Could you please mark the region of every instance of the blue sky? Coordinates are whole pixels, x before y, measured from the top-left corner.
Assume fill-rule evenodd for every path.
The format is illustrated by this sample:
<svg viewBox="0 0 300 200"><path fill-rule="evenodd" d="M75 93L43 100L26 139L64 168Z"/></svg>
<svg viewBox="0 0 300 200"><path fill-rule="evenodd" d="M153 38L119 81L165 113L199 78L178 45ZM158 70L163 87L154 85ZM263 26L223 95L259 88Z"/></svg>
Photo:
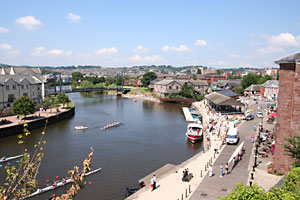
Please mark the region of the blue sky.
<svg viewBox="0 0 300 200"><path fill-rule="evenodd" d="M76 1L46 0L8 1L0 0L0 63L19 65L51 65L55 66L68 65L83 65L88 64L112 67L158 64L169 64L174 66L193 65L205 65L211 67L276 67L274 60L299 51L300 47L300 0L247 0L206 1L198 0L192 1L166 0L162 1L150 0L105 1L95 0Z"/></svg>

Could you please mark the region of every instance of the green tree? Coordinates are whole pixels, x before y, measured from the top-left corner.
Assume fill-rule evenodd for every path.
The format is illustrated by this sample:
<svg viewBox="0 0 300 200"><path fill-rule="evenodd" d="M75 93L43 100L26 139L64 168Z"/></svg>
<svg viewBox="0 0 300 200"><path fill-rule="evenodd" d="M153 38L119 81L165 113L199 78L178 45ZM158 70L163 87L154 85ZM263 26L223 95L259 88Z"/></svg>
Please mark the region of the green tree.
<svg viewBox="0 0 300 200"><path fill-rule="evenodd" d="M194 74L192 74L191 77L193 80L197 80L197 76Z"/></svg>
<svg viewBox="0 0 300 200"><path fill-rule="evenodd" d="M248 74L244 76L242 80L241 84L243 88L244 89L245 89L253 84L257 84L259 77L258 75L254 74Z"/></svg>
<svg viewBox="0 0 300 200"><path fill-rule="evenodd" d="M80 83L80 88L94 88L94 84L92 82L85 80Z"/></svg>
<svg viewBox="0 0 300 200"><path fill-rule="evenodd" d="M83 80L83 74L79 72L74 72L70 75L72 76L72 80L71 78L72 82L74 82L72 81L78 82L78 80Z"/></svg>
<svg viewBox="0 0 300 200"><path fill-rule="evenodd" d="M217 74L219 74L219 75L223 73L223 70L219 69L217 70Z"/></svg>
<svg viewBox="0 0 300 200"><path fill-rule="evenodd" d="M234 86L234 91L238 94L243 95L244 93L243 87L241 86L236 86L235 88Z"/></svg>
<svg viewBox="0 0 300 200"><path fill-rule="evenodd" d="M264 75L266 76L260 76L257 82L257 84L262 84L269 80L273 80L273 77L269 75Z"/></svg>
<svg viewBox="0 0 300 200"><path fill-rule="evenodd" d="M193 86L189 86L188 83L184 83L184 85L183 85L179 94L184 97L189 98L193 97L194 93L194 89Z"/></svg>
<svg viewBox="0 0 300 200"><path fill-rule="evenodd" d="M54 98L51 96L47 97L43 100L43 101L41 105L44 110L47 111L51 106L54 102Z"/></svg>
<svg viewBox="0 0 300 200"><path fill-rule="evenodd" d="M152 72L148 72L144 74L142 79L141 80L142 83L144 87L148 87L148 86L153 79L154 81L157 77L156 73Z"/></svg>
<svg viewBox="0 0 300 200"><path fill-rule="evenodd" d="M26 119L26 115L33 114L35 111L35 105L33 100L27 96L23 96L21 97L16 99L13 103L13 113L17 115L24 115Z"/></svg>
<svg viewBox="0 0 300 200"><path fill-rule="evenodd" d="M295 163L293 164L297 167L300 167L300 136L296 135L291 138L285 138L285 140L289 143L283 145L285 149L286 155L290 156L295 159Z"/></svg>
<svg viewBox="0 0 300 200"><path fill-rule="evenodd" d="M70 101L71 102L69 98L69 96L68 96L64 93L60 93L56 96L56 100L58 104L63 104L64 108L66 103L67 105Z"/></svg>
<svg viewBox="0 0 300 200"><path fill-rule="evenodd" d="M201 69L197 69L197 74L201 75L202 73Z"/></svg>

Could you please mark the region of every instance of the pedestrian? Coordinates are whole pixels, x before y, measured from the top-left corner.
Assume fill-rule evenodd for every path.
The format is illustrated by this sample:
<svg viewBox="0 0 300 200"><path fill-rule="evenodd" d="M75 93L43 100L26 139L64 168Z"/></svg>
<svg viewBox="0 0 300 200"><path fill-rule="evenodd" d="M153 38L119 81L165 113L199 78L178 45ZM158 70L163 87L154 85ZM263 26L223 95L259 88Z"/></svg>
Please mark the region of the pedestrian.
<svg viewBox="0 0 300 200"><path fill-rule="evenodd" d="M223 175L223 162L220 166L220 177L224 176Z"/></svg>
<svg viewBox="0 0 300 200"><path fill-rule="evenodd" d="M213 169L212 165L210 165L209 170L209 176L212 177L213 175Z"/></svg>
<svg viewBox="0 0 300 200"><path fill-rule="evenodd" d="M156 189L156 177L154 173L153 178L153 190Z"/></svg>
<svg viewBox="0 0 300 200"><path fill-rule="evenodd" d="M228 163L226 163L225 168L225 174L228 175L228 171L229 167Z"/></svg>
<svg viewBox="0 0 300 200"><path fill-rule="evenodd" d="M240 161L241 160L242 150L240 150L238 154L238 160Z"/></svg>
<svg viewBox="0 0 300 200"><path fill-rule="evenodd" d="M254 130L256 133L257 126L256 128L256 124L254 124Z"/></svg>
<svg viewBox="0 0 300 200"><path fill-rule="evenodd" d="M271 150L273 156L274 154L274 150L275 144L275 140L273 140L271 146Z"/></svg>
<svg viewBox="0 0 300 200"><path fill-rule="evenodd" d="M153 175L150 182L152 190L153 192L154 189L154 180Z"/></svg>
<svg viewBox="0 0 300 200"><path fill-rule="evenodd" d="M214 148L214 153L217 154L218 154L218 146L216 144Z"/></svg>
<svg viewBox="0 0 300 200"><path fill-rule="evenodd" d="M251 142L254 143L254 135L252 133L251 138Z"/></svg>

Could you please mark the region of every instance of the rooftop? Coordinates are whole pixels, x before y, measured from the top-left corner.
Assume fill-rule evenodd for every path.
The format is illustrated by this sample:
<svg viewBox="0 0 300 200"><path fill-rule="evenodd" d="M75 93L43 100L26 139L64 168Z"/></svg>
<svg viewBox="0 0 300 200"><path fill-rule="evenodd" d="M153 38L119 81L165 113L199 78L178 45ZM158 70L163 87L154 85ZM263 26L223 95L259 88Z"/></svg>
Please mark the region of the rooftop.
<svg viewBox="0 0 300 200"><path fill-rule="evenodd" d="M297 53L290 55L284 57L274 62L277 64L290 63L294 63L298 60L300 60L300 52L297 52Z"/></svg>

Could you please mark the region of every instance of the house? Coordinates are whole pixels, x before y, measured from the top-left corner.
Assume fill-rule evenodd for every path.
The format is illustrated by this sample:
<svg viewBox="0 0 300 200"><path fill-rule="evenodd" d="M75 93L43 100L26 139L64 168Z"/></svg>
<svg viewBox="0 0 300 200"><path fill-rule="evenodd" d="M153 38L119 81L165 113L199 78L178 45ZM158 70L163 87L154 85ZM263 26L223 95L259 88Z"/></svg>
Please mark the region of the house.
<svg viewBox="0 0 300 200"><path fill-rule="evenodd" d="M201 94L206 93L207 93L207 91L209 87L208 83L206 82L208 81L200 81L196 80L194 81L189 81L193 86L195 91Z"/></svg>
<svg viewBox="0 0 300 200"><path fill-rule="evenodd" d="M241 79L236 79L234 80L219 80L216 82L212 82L210 87L211 91L230 90L233 90L235 86L236 87L241 85Z"/></svg>
<svg viewBox="0 0 300 200"><path fill-rule="evenodd" d="M261 84L261 96L268 99L274 99L276 100L278 96L279 82L278 80L269 80L265 82L266 83Z"/></svg>
<svg viewBox="0 0 300 200"><path fill-rule="evenodd" d="M239 96L239 95L231 90L220 90L222 91L217 91L217 93L222 94L222 95L237 99Z"/></svg>
<svg viewBox="0 0 300 200"><path fill-rule="evenodd" d="M15 99L23 96L27 96L31 98L36 104L41 103L43 98L47 95L46 86L46 81L42 78L40 68L28 68L6 67L2 67L0 75L0 108L1 110L7 107L11 107Z"/></svg>
<svg viewBox="0 0 300 200"><path fill-rule="evenodd" d="M216 92L214 92L205 96L204 103L208 105L216 111L218 112L225 113L244 113L245 111L245 104L242 103L238 101L234 98L232 98Z"/></svg>
<svg viewBox="0 0 300 200"><path fill-rule="evenodd" d="M250 97L255 98L259 97L261 92L261 86L256 84L254 84L250 86L244 90L244 94L246 97Z"/></svg>
<svg viewBox="0 0 300 200"><path fill-rule="evenodd" d="M153 84L153 92L157 94L157 95L161 97L165 97L169 95L170 94L179 94L180 90L184 83L177 80L167 79L156 82L156 83Z"/></svg>

